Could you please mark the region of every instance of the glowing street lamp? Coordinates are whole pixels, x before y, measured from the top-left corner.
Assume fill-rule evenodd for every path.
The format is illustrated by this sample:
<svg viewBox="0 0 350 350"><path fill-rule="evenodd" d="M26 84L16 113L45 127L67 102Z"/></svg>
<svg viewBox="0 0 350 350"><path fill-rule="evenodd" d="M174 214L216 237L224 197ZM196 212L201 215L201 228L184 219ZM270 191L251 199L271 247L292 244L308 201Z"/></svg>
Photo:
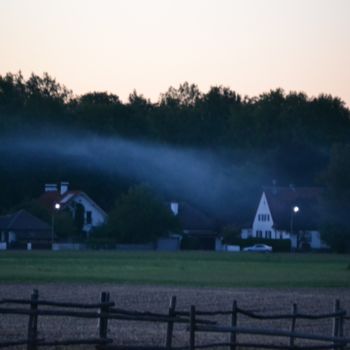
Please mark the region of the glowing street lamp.
<svg viewBox="0 0 350 350"><path fill-rule="evenodd" d="M301 209L297 206L292 206L291 210L290 225L290 233L291 237L293 235L293 231L294 217L300 210ZM295 248L298 248L299 243L299 239L297 239L297 247Z"/></svg>
<svg viewBox="0 0 350 350"><path fill-rule="evenodd" d="M54 221L55 211L58 211L60 209L61 205L59 203L55 203L54 205L54 209L52 213L52 217L51 230L51 242L52 248L53 250L54 238L54 226L55 222Z"/></svg>

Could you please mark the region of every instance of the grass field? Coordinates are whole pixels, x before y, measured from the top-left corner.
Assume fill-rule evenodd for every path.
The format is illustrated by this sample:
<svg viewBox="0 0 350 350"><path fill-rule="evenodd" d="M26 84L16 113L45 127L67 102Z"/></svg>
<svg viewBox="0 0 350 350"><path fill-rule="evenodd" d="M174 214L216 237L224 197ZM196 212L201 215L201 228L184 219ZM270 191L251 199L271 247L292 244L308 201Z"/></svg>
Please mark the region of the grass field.
<svg viewBox="0 0 350 350"><path fill-rule="evenodd" d="M33 251L29 252L17 252L2 251L0 255L0 283L64 282L91 283L105 283L157 285L221 287L350 287L350 256L323 254L265 254L198 252L182 252L170 253L148 252L108 252L104 251L70 252Z"/></svg>

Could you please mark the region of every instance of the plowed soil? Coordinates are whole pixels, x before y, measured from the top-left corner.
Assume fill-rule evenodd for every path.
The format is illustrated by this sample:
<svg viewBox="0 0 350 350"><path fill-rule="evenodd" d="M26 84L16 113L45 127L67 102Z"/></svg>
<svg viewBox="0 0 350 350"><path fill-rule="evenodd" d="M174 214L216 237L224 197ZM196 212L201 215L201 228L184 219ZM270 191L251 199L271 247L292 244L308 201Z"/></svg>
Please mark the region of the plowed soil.
<svg viewBox="0 0 350 350"><path fill-rule="evenodd" d="M233 299L237 301L239 307L259 313L277 314L290 312L293 303L297 303L299 312L310 314L328 313L333 311L335 299L340 299L342 308L346 309L350 314L350 289L250 289L239 288L235 289L189 288L116 285L103 284L93 285L57 284L29 285L0 285L0 299L7 298L29 298L33 288L39 289L40 299L54 301L66 301L84 303L95 303L99 302L101 291L109 291L111 300L115 302L115 307L132 310L167 313L168 309L170 296L177 296L177 310L189 311L190 305L195 305L197 310L231 310ZM166 324L157 323L120 321L111 320L109 324L108 336L113 339L113 344L124 345L161 345L165 344ZM63 317L46 317L39 317L39 338L52 340L67 339L78 339L98 336L97 321ZM27 332L28 316L0 315L0 342L22 339L26 338ZM316 321L298 320L296 330L301 332L327 335L331 335L332 329L332 320L326 320ZM289 330L291 321L256 321L239 315L239 326L280 329ZM185 325L175 325L173 343L180 346L188 344L189 334ZM229 339L229 334L197 334L196 343L201 344L214 341L225 342ZM240 335L238 340L247 342L256 341L264 341L265 343L288 344L288 339L261 337L255 337L244 335ZM221 316L215 319L224 325L229 325L230 320L229 316ZM350 338L350 320L345 325L345 334ZM73 348L89 348L87 345ZM69 348L60 346L55 348ZM25 308L29 306L19 306ZM296 343L301 344L301 340Z"/></svg>

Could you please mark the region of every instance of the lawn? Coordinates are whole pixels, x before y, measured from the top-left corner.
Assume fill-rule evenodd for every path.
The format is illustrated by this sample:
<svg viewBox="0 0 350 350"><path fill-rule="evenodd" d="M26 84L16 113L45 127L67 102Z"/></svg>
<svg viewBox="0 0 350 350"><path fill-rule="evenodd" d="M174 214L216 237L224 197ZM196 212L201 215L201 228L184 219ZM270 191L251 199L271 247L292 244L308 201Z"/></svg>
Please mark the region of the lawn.
<svg viewBox="0 0 350 350"><path fill-rule="evenodd" d="M350 287L350 256L325 254L261 254L239 253L199 252L182 252L170 253L148 252L125 252L95 251L79 252L1 251L0 256L0 283L64 282L91 283L102 283L189 286L224 287Z"/></svg>

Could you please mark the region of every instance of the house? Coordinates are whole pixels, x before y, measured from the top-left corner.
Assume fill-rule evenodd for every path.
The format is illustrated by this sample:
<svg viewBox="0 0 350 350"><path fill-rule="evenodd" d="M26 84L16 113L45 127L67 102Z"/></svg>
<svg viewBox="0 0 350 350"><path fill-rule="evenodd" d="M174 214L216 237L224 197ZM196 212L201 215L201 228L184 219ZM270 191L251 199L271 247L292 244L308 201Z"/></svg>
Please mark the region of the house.
<svg viewBox="0 0 350 350"><path fill-rule="evenodd" d="M78 215L82 215L82 230L88 234L93 228L105 223L107 216L106 212L100 207L83 191L69 190L69 182L61 182L59 186L55 184L45 184L45 191L39 198L39 202L51 211L69 209L74 219Z"/></svg>
<svg viewBox="0 0 350 350"><path fill-rule="evenodd" d="M170 202L170 208L174 215L178 216L180 224L182 228L183 236L181 247L184 249L219 250L221 250L221 240L218 234L218 225L217 221L202 211L186 202Z"/></svg>
<svg viewBox="0 0 350 350"><path fill-rule="evenodd" d="M0 217L0 240L3 246L11 248L12 247L26 247L28 243L32 244L35 246L47 247L51 243L52 233L51 226L31 214L25 210L20 210L12 214L3 216Z"/></svg>
<svg viewBox="0 0 350 350"><path fill-rule="evenodd" d="M321 199L322 189L315 187L293 187L295 186L283 187L272 186L270 187L264 187L259 202L254 219L253 224L251 228L242 230L241 237L245 239L252 237L266 239L285 239L290 240L292 249L325 249L329 247L321 240L319 229L320 222L318 213Z"/></svg>

